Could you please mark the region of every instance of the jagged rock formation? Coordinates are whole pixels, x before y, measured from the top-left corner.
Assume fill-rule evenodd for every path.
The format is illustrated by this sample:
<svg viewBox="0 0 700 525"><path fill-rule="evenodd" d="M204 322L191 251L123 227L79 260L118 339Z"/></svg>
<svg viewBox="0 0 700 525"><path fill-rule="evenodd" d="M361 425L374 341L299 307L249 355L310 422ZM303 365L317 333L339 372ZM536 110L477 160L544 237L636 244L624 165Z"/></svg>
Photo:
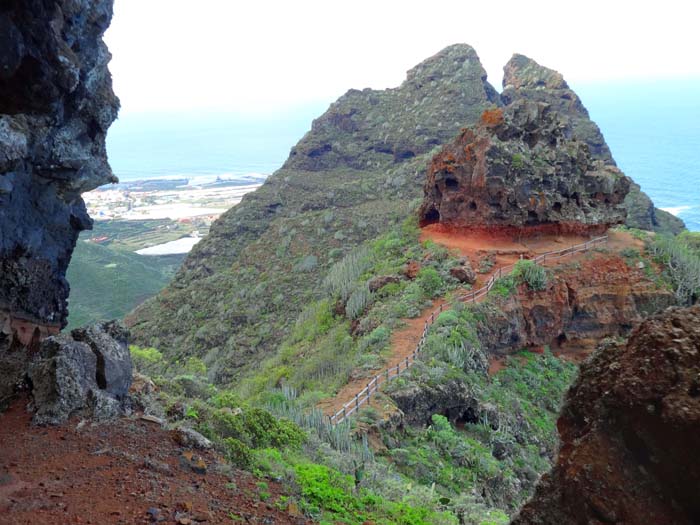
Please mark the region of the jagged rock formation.
<svg viewBox="0 0 700 525"><path fill-rule="evenodd" d="M591 119L587 110L578 96L568 85L561 74L543 66L523 55L515 54L504 67L503 89L501 97L504 104L510 104L518 100L528 100L545 103L558 113L565 125L567 136L575 138L588 144L592 158L614 165L616 164L599 128ZM624 204L628 211L626 223L630 227L676 234L685 228L683 221L665 211L655 208L650 198L633 183Z"/></svg>
<svg viewBox="0 0 700 525"><path fill-rule="evenodd" d="M612 225L624 223L626 213L622 203L629 189L630 181L614 166L593 161L584 142L567 138L567 123L547 104L518 99L502 109L486 110L477 126L463 130L456 140L446 146L434 158L429 169L425 189L426 197L419 212L422 224L438 223L450 227L499 229L529 231L546 228L555 231L603 231Z"/></svg>
<svg viewBox="0 0 700 525"><path fill-rule="evenodd" d="M529 100L547 104L558 113L568 136L579 140L588 144L591 155L594 159L601 160L608 164L615 164L611 153L598 126L590 119L589 114L577 94L571 90L562 75L558 72L540 65L533 60L523 55L515 54L504 67L502 99L505 104L510 104L518 100Z"/></svg>
<svg viewBox="0 0 700 525"><path fill-rule="evenodd" d="M627 219L625 224L630 227L650 231L654 231L660 233L668 233L676 235L685 229L685 223L679 218L666 211L655 207L653 203L646 193L643 192L638 184L632 183L630 190L624 204L628 211Z"/></svg>
<svg viewBox="0 0 700 525"><path fill-rule="evenodd" d="M129 333L117 322L95 324L83 329L74 330L70 336L63 334L45 339L38 353L33 359L28 372L28 377L32 387L32 403L34 411L34 422L38 424L60 424L77 415L98 419L107 419L123 413L132 379L132 364L127 342Z"/></svg>
<svg viewBox="0 0 700 525"><path fill-rule="evenodd" d="M390 162L399 162L427 152L451 139L455 131L468 122L476 122L485 103L499 104L498 92L486 81L486 74L474 49L465 45L452 45L408 71L406 80L400 87L381 91L369 89L349 91L331 106L327 112L313 122L312 128L293 149L284 167L289 169L320 170L346 166L358 169L372 169Z"/></svg>
<svg viewBox="0 0 700 525"><path fill-rule="evenodd" d="M700 305L685 309L672 308L646 321L634 331L626 345L609 344L601 348L582 368L578 379L569 392L558 426L563 444L555 468L541 479L534 496L512 523L516 525L534 524L647 523L677 525L696 523L700 520L700 504L697 498L697 488L700 484L700 462L694 453L700 445Z"/></svg>
<svg viewBox="0 0 700 525"><path fill-rule="evenodd" d="M105 134L118 111L118 101L112 92L110 75L106 67L110 57L102 38L112 15L112 0L10 0L0 4L0 211L0 346L0 405L9 394L26 364L21 348L38 345L40 339L59 330L66 323L68 287L65 274L79 231L92 227L80 193L115 180L106 159Z"/></svg>
<svg viewBox="0 0 700 525"><path fill-rule="evenodd" d="M170 358L192 353L204 358L214 379L225 381L244 373L244 369L272 351L289 331L300 310L319 294L319 286L331 264L365 240L373 238L410 214L408 203L419 198L431 149L454 136L463 125L474 123L484 110L499 102L472 47L455 44L412 69L403 85L395 89L350 91L333 104L292 151L288 161L259 190L245 196L242 202L222 216L212 227L210 234L193 249L172 285L126 318L138 343L155 345ZM308 272L300 261L313 255L315 266Z"/></svg>

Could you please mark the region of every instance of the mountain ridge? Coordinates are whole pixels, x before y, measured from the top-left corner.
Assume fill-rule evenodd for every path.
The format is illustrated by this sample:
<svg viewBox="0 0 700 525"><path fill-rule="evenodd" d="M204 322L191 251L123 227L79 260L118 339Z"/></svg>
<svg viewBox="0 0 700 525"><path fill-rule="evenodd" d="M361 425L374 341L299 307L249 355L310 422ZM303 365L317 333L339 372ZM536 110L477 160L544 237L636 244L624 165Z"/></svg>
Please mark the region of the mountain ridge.
<svg viewBox="0 0 700 525"><path fill-rule="evenodd" d="M560 75L519 54L508 63L503 95L491 86L473 48L463 43L448 47L410 70L401 86L385 90L350 90L330 106L292 150L286 163L259 188L215 222L209 235L193 249L170 286L126 317L139 344L155 346L174 358L195 355L205 360L215 381L226 382L240 376L261 356L269 356L288 333L303 305L318 296L318 289L327 269L355 246L378 235L410 215L421 195L426 169L438 147L454 138L462 128L476 123L484 110L525 98L553 106L566 121L568 133L586 143L602 162L614 163L598 127L589 118L585 108ZM642 213L648 219L653 206ZM536 88L549 83L551 89Z"/></svg>

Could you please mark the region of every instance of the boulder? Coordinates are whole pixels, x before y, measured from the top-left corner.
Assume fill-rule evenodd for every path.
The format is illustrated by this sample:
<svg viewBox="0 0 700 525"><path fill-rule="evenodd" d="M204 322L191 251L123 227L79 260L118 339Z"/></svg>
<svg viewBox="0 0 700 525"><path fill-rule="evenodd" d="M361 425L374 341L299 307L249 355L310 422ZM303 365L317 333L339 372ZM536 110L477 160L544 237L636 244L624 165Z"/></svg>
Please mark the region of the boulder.
<svg viewBox="0 0 700 525"><path fill-rule="evenodd" d="M485 111L478 125L464 129L457 139L444 147L432 160L424 189L425 197L419 212L422 225L437 223L446 227L512 231L522 233L543 231L548 232L592 233L605 231L609 226L624 223L626 212L623 202L630 187L630 179L614 166L592 159L587 143L568 137L566 124L550 105L522 99L513 102L505 108Z"/></svg>
<svg viewBox="0 0 700 525"><path fill-rule="evenodd" d="M471 266L468 261L461 264L450 269L450 275L462 283L473 284L475 283L477 278L476 274Z"/></svg>
<svg viewBox="0 0 700 525"><path fill-rule="evenodd" d="M112 321L104 323L100 323L74 330L70 333L75 341L85 343L91 348L97 359L97 382L101 389L119 399L123 399L127 394L132 381L132 363L128 346L128 332L119 322Z"/></svg>
<svg viewBox="0 0 700 525"><path fill-rule="evenodd" d="M513 521L514 525L615 523L624 524L689 525L698 522L700 511L697 489L700 483L700 397L700 305L689 308L673 307L641 324L631 335L626 345L610 342L601 346L593 357L582 366L578 379L569 391L557 425L562 443L556 466L540 480L533 498Z"/></svg>
<svg viewBox="0 0 700 525"><path fill-rule="evenodd" d="M132 364L125 340L126 331L114 323L102 323L77 331L84 340L79 340L64 334L50 337L42 342L39 352L29 366L28 377L31 388L34 423L39 424L60 424L75 416L101 420L115 417L124 413L127 407L127 394L131 381Z"/></svg>

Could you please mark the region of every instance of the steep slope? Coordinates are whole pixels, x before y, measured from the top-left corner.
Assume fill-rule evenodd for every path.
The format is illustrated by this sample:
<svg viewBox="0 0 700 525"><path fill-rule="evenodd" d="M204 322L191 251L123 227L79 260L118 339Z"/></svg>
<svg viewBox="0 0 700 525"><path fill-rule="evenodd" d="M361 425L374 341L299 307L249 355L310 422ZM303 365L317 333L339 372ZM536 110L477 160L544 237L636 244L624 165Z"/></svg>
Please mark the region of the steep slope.
<svg viewBox="0 0 700 525"><path fill-rule="evenodd" d="M315 297L328 267L359 243L384 231L408 215L407 207L413 199L419 198L430 150L454 136L463 125L474 123L485 108L496 106L498 99L472 47L455 44L409 71L406 81L398 89L350 91L331 106L293 150L287 162L259 190L244 197L243 202L222 216L212 227L210 235L195 247L172 285L127 318L138 341L158 347L172 358L191 353L203 357L216 379L225 382L275 347L305 304Z"/></svg>
<svg viewBox="0 0 700 525"><path fill-rule="evenodd" d="M517 100L525 99L545 103L559 113L572 137L587 143L593 158L603 161L607 164L616 164L598 126L591 120L587 110L578 96L568 85L560 73L545 67L523 55L515 54L504 67L503 90L501 96L504 104L509 104ZM624 204L628 210L627 226L652 231L677 234L684 229L683 221L665 211L655 208L651 200L634 182Z"/></svg>
<svg viewBox="0 0 700 525"><path fill-rule="evenodd" d="M555 468L542 478L532 499L513 522L517 525L529 524L652 523L661 525L697 523L700 518L697 490L700 479L700 464L694 452L700 447L700 404L699 389L700 365L697 355L700 344L700 305L685 309L672 308L646 321L634 331L626 345L610 344L602 347L591 360L583 365L578 379L569 394L557 426L563 442Z"/></svg>

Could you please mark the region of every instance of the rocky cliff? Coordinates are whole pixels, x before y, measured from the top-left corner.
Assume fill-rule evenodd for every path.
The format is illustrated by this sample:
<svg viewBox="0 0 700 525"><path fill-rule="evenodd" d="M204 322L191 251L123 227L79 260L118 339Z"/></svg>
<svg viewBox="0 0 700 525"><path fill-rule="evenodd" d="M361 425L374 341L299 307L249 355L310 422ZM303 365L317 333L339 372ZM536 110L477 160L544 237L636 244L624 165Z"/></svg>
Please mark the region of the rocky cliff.
<svg viewBox="0 0 700 525"><path fill-rule="evenodd" d="M700 315L700 305L685 309L672 308L646 321L634 331L626 344L608 344L599 349L592 359L582 366L579 377L569 393L558 424L562 445L555 468L541 479L534 496L514 521L514 525L534 524L647 523L675 525L697 523L700 519L700 505L697 498L697 488L700 483L700 462L692 452L700 447Z"/></svg>
<svg viewBox="0 0 700 525"><path fill-rule="evenodd" d="M563 348L573 355L580 351L582 360L587 348L593 349L599 340L609 337L627 336L632 328L649 316L677 303L673 293L646 275L644 269L631 264L618 254L601 253L551 271L545 290L533 291L521 284L519 293L501 301L497 308L488 313L488 321L479 325L478 334L484 350L490 357L508 355L522 348L550 345L555 350Z"/></svg>
<svg viewBox="0 0 700 525"><path fill-rule="evenodd" d="M539 64L526 56L515 54L504 67L503 90L501 96L503 103L507 105L519 100L530 100L547 104L558 113L563 123L568 137L577 139L588 144L592 158L602 161L607 164L616 164L599 128L591 119L587 110L578 96L568 85L560 73ZM685 228L683 221L665 211L655 208L650 198L642 191L638 185L633 183L624 203L628 211L626 223L629 227L676 234Z"/></svg>
<svg viewBox="0 0 700 525"><path fill-rule="evenodd" d="M361 169L371 169L408 159L427 152L451 139L457 130L466 123L477 121L482 108L489 103L499 104L499 95L486 80L486 74L474 49L465 45L455 45L447 48L408 71L406 80L399 88L380 91L371 89L351 90L332 105L326 113L314 121L311 129L293 149L284 167L290 169L319 170L345 166Z"/></svg>
<svg viewBox="0 0 700 525"><path fill-rule="evenodd" d="M92 227L80 193L115 180L106 159L105 134L118 111L118 101L112 92L110 75L107 66L110 56L101 38L111 21L112 0L10 0L0 3L0 211L0 369L3 375L0 385L0 402L14 384L13 379L24 368L21 347L37 347L40 339L59 330L66 323L68 288L65 274L79 231Z"/></svg>
<svg viewBox="0 0 700 525"><path fill-rule="evenodd" d="M430 165L425 186L425 198L419 213L422 224L438 223L450 227L518 230L524 232L550 229L554 232L605 231L609 226L623 223L627 215L623 203L631 181L612 165L593 161L586 142L566 137L570 126L551 105L526 99L517 99L503 109L487 110L482 116L478 125L464 130L456 140L443 148Z"/></svg>

